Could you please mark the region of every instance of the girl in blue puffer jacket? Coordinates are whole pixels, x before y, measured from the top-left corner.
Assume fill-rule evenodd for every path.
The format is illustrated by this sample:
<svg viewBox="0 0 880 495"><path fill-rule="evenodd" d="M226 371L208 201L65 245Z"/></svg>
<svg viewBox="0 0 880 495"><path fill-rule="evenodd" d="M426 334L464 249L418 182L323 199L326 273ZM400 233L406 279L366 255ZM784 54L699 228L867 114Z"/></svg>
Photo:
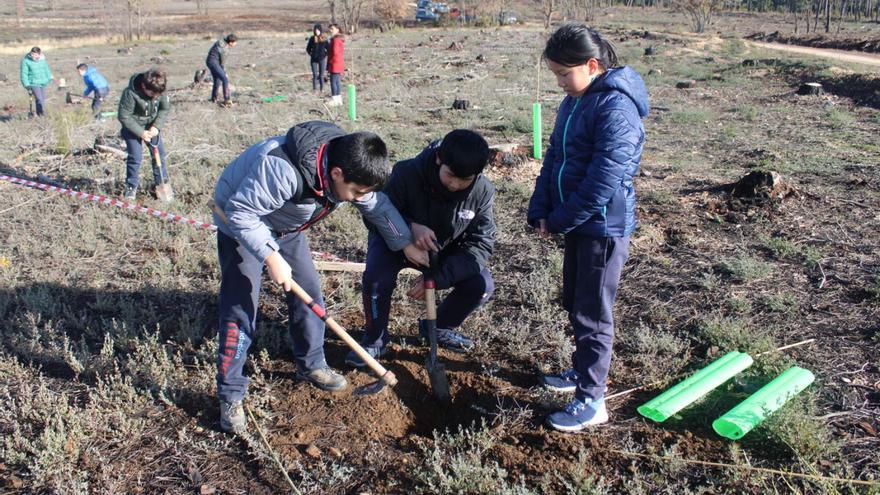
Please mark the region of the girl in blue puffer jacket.
<svg viewBox="0 0 880 495"><path fill-rule="evenodd" d="M559 28L547 41L543 57L567 96L560 105L550 143L528 208L528 221L543 237L551 233L564 235L563 306L568 313L576 338L576 349L572 357L573 368L542 378L545 387L558 391L575 392L575 398L566 408L548 416L548 425L560 431L576 431L608 421L604 396L611 357L614 330L612 310L623 265L628 257L630 235L636 226L634 178L638 170L645 139L642 121L649 111L647 90L641 77L631 67L618 67L614 46L595 31L583 25L569 24Z"/></svg>

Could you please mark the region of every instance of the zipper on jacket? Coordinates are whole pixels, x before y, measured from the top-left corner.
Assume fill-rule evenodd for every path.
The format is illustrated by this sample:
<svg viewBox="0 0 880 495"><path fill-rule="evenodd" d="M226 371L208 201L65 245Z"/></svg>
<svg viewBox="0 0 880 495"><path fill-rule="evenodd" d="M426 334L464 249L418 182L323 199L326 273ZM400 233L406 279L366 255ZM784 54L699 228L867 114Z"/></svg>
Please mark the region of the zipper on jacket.
<svg viewBox="0 0 880 495"><path fill-rule="evenodd" d="M580 102L582 97L577 97L574 105L566 120L563 135L562 149L563 155L563 161L559 171L557 182L558 186L558 190L560 198L560 202L564 202L562 187L561 183L564 169L567 159L566 147L567 131L572 117L576 109Z"/></svg>

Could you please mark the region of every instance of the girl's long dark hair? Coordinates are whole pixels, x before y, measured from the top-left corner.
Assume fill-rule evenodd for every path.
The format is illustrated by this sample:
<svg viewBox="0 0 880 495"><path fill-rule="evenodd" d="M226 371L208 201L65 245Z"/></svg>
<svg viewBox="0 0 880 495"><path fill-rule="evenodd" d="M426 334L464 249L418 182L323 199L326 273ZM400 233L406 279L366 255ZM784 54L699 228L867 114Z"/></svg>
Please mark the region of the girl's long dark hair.
<svg viewBox="0 0 880 495"><path fill-rule="evenodd" d="M614 46L593 29L581 24L565 24L556 30L547 41L543 54L543 58L568 67L584 64L590 58L595 58L604 69L610 69L618 66L618 58Z"/></svg>

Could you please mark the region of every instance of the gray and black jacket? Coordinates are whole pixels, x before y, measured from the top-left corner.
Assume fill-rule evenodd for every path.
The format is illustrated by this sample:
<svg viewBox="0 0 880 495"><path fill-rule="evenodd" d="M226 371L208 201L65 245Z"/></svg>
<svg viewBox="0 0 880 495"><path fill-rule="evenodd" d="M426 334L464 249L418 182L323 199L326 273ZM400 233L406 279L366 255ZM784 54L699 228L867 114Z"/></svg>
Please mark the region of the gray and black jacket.
<svg viewBox="0 0 880 495"><path fill-rule="evenodd" d="M395 166L384 191L400 213L409 223L414 222L427 226L435 232L440 248L440 267L435 280L438 289L448 288L479 273L487 264L493 250L497 231L493 212L495 186L481 173L469 188L456 192L450 192L441 184L436 158L441 139L431 144L414 158L398 162Z"/></svg>
<svg viewBox="0 0 880 495"><path fill-rule="evenodd" d="M304 230L325 217L341 203L333 195L329 182L325 145L334 138L346 134L341 128L329 123L318 121L310 121L293 126L285 136L273 137L251 146L228 165L221 175L215 188L214 200L227 217L225 224L215 212L214 219L220 231L234 238L262 262L274 251L280 249L275 239L287 234ZM385 194L377 192L369 194L360 201L352 202L370 226L380 234L392 250L401 250L412 242L411 230Z"/></svg>
<svg viewBox="0 0 880 495"><path fill-rule="evenodd" d="M210 67L213 64L217 64L221 67L225 68L229 47L228 43L224 40L218 40L211 47L206 58L206 65Z"/></svg>

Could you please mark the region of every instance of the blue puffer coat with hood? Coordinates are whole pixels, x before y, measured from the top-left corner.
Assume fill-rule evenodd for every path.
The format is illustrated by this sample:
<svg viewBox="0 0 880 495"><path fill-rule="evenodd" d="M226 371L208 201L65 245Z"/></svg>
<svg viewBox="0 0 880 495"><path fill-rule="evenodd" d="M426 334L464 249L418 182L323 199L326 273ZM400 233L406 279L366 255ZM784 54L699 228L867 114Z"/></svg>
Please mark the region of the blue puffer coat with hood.
<svg viewBox="0 0 880 495"><path fill-rule="evenodd" d="M649 107L647 90L642 79L636 71L629 67L609 69L598 77L579 98L567 96L560 105L550 143L529 205L527 218L530 225L536 226L539 219L546 219L550 232L565 234L570 233L594 237L619 237L629 235L636 227L634 176L638 173L645 137L644 127L641 119L648 115Z"/></svg>

